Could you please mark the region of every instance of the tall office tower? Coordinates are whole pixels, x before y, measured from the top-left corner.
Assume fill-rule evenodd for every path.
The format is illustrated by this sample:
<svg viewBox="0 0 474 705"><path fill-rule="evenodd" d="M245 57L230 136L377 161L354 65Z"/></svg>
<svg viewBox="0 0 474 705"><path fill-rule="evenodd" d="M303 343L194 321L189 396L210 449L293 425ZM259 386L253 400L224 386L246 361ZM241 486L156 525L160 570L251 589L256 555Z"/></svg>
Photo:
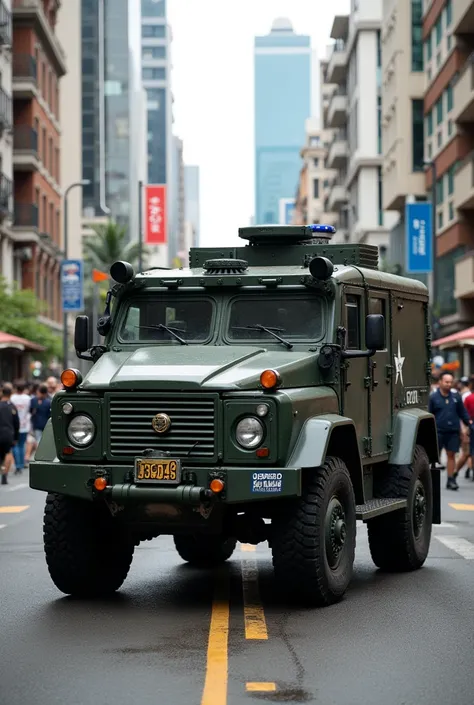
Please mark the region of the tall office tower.
<svg viewBox="0 0 474 705"><path fill-rule="evenodd" d="M184 185L185 207L185 222L190 224L192 228L192 243L194 247L199 246L200 236L200 171L199 166L193 165L185 165L184 170Z"/></svg>
<svg viewBox="0 0 474 705"><path fill-rule="evenodd" d="M311 52L310 37L296 34L289 20L280 18L274 21L270 34L255 38L254 55L255 87L255 223L278 224L280 199L293 198L297 189L300 166L300 150L305 141L305 121L311 114Z"/></svg>

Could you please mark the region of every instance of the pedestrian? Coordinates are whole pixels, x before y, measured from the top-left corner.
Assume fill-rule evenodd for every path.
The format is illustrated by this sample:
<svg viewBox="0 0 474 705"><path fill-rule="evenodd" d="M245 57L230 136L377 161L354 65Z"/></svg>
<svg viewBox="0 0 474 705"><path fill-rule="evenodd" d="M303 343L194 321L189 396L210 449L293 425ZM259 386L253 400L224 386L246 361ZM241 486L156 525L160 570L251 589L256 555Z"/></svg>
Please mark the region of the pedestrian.
<svg viewBox="0 0 474 705"><path fill-rule="evenodd" d="M463 376L460 380L459 387L459 392L461 396L463 403L465 399L471 392L472 391L470 387L470 380L467 376Z"/></svg>
<svg viewBox="0 0 474 705"><path fill-rule="evenodd" d="M3 485L8 484L7 478L9 469L6 463L7 456L11 453L12 448L18 440L20 426L18 414L17 410L11 402L11 386L5 385L2 390L2 395L0 401L0 463L2 476L1 483Z"/></svg>
<svg viewBox="0 0 474 705"><path fill-rule="evenodd" d="M30 426L27 438L25 454L25 466L28 465L35 451L37 446L35 438L30 413ZM29 387L30 401L30 411L31 409L31 400L35 399L38 395L39 383L37 382L32 382Z"/></svg>
<svg viewBox="0 0 474 705"><path fill-rule="evenodd" d="M37 397L31 401L31 414L33 431L37 445L40 442L42 434L51 414L51 399L48 392L48 387L45 385L40 385Z"/></svg>
<svg viewBox="0 0 474 705"><path fill-rule="evenodd" d="M447 481L446 488L452 490L459 489L456 478L456 456L460 448L460 424L462 420L470 430L472 422L458 392L452 392L453 376L450 372L444 372L440 375L438 390L431 394L429 401L429 410L435 417L438 435L438 441L439 451L446 449L447 459Z"/></svg>
<svg viewBox="0 0 474 705"><path fill-rule="evenodd" d="M58 390L58 380L55 376L50 376L46 381L47 391L50 398L52 399Z"/></svg>
<svg viewBox="0 0 474 705"><path fill-rule="evenodd" d="M25 449L28 433L30 429L30 408L31 400L29 395L26 391L26 383L22 382L18 382L15 386L15 392L11 397L11 401L18 413L20 426L18 442L14 445L13 452L15 467L15 474L21 474L25 466Z"/></svg>

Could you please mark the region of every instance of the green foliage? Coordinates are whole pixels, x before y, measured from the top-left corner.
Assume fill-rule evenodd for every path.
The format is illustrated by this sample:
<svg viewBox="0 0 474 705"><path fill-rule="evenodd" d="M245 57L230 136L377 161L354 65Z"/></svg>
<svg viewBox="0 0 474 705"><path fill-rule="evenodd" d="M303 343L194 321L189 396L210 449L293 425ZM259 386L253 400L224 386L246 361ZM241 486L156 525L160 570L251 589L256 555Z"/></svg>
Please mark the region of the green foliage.
<svg viewBox="0 0 474 705"><path fill-rule="evenodd" d="M46 352L35 354L35 358L49 362L52 356L61 357L61 338L57 335L46 325L38 322L37 317L43 313L41 308L36 299L34 292L30 290L23 290L16 288L10 291L4 278L0 278L0 330L6 333L27 339L44 347Z"/></svg>

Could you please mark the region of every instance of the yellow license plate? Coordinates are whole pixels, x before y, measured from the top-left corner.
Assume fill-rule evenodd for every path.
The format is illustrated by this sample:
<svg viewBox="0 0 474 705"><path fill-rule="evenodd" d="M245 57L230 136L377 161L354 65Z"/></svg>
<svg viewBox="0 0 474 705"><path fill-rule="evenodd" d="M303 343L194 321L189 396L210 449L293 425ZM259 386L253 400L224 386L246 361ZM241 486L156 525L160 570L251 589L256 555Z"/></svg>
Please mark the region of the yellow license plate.
<svg viewBox="0 0 474 705"><path fill-rule="evenodd" d="M135 482L137 483L179 484L181 480L181 465L179 460L173 459L154 459L137 459L135 467Z"/></svg>

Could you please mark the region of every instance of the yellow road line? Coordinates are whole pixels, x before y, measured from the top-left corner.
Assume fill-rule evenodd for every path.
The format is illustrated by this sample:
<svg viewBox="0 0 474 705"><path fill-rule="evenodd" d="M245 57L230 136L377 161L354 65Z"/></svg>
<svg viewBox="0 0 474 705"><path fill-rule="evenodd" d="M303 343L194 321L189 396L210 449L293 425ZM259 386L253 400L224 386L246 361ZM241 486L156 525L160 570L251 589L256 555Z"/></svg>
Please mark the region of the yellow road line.
<svg viewBox="0 0 474 705"><path fill-rule="evenodd" d="M24 511L28 509L30 505L26 505L24 506L0 506L0 513L19 513Z"/></svg>
<svg viewBox="0 0 474 705"><path fill-rule="evenodd" d="M276 692L276 684L273 682L246 682L246 692Z"/></svg>
<svg viewBox="0 0 474 705"><path fill-rule="evenodd" d="M244 552L255 552L256 550L256 546L249 544L241 544L241 551Z"/></svg>
<svg viewBox="0 0 474 705"><path fill-rule="evenodd" d="M245 632L246 639L267 640L268 636L264 610L260 598L258 580L258 571L257 562L254 557L250 558L242 559L241 566L243 590L244 610Z"/></svg>
<svg viewBox="0 0 474 705"><path fill-rule="evenodd" d="M455 510L466 511L474 511L474 504L465 504L449 503L449 506L455 509Z"/></svg>
<svg viewBox="0 0 474 705"><path fill-rule="evenodd" d="M217 574L213 601L207 653L206 675L201 705L226 705L227 701L228 667L229 606L229 571L225 568Z"/></svg>

